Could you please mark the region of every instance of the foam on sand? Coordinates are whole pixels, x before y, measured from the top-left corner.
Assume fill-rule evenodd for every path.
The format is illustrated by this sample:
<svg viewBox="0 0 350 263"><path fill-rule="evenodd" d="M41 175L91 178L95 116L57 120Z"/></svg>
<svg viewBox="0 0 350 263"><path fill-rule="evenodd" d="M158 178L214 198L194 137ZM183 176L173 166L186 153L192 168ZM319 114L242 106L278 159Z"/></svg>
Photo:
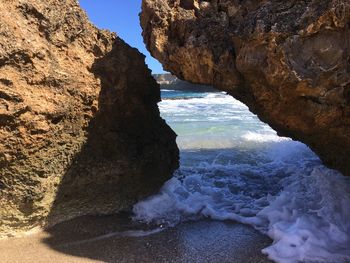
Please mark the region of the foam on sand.
<svg viewBox="0 0 350 263"><path fill-rule="evenodd" d="M158 194L139 203L134 206L135 220L172 226L184 221L208 218L219 220L233 220L250 225L267 235L274 241L272 245L262 251L276 262L291 263L303 261L308 262L350 262L350 181L340 174L321 165L319 161L307 147L299 143L291 141L283 141L273 145L265 151L252 157L256 160L256 164L224 162L226 153L221 153L211 164L203 160L189 166L182 166L177 175L166 183Z"/></svg>

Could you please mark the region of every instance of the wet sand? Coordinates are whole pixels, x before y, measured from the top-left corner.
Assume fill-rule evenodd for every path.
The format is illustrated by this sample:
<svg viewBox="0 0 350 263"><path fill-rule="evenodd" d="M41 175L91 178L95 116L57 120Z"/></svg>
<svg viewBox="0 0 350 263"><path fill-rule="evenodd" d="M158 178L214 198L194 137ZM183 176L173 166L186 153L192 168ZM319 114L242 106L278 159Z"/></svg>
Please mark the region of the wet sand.
<svg viewBox="0 0 350 263"><path fill-rule="evenodd" d="M269 245L271 240L250 227L230 222L223 222L207 220L184 223L172 228L168 228L155 234L144 236L125 236L125 234L138 235L145 233L143 229L123 217L117 216L107 216L105 217L84 217L60 224L44 232L21 238L14 238L0 241L0 262L12 263L19 262L31 263L52 262L157 262L177 262L250 263L263 263L271 262L261 253L261 249Z"/></svg>

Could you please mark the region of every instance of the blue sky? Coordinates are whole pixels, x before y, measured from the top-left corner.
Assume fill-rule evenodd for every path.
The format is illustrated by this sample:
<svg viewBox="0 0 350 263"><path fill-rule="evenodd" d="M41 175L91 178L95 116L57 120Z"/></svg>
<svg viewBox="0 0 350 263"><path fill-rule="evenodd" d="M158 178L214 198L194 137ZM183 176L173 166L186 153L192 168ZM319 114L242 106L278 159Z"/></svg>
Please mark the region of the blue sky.
<svg viewBox="0 0 350 263"><path fill-rule="evenodd" d="M160 63L151 56L145 47L141 34L142 30L139 23L139 13L141 9L141 0L105 0L101 1L91 0L79 0L81 6L87 13L91 21L98 27L102 29L109 29L109 30L117 33L119 37L120 37L131 46L137 48L142 53L146 55L146 62L153 73L160 73L164 72Z"/></svg>

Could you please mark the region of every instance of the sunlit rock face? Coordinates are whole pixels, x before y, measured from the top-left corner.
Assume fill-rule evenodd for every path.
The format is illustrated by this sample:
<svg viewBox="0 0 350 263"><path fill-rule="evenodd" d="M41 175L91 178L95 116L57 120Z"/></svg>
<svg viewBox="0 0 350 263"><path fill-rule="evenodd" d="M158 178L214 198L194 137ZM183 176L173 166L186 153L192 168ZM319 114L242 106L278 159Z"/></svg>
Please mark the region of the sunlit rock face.
<svg viewBox="0 0 350 263"><path fill-rule="evenodd" d="M0 5L0 227L0 235L11 234L37 226L47 226L80 215L113 213L129 207L135 202L156 191L170 177L178 162L178 152L174 133L159 116L157 103L160 99L159 86L152 77L144 62L144 56L127 45L113 33L96 29L89 21L75 0L37 0L33 1L1 0Z"/></svg>
<svg viewBox="0 0 350 263"><path fill-rule="evenodd" d="M227 92L244 103L265 122L271 125L280 135L289 136L310 146L329 167L335 168L350 176L350 2L345 0L325 0L295 1L221 0L202 1L194 0L143 0L141 19L145 43L153 56L160 60L166 69L182 79L197 83L212 85Z"/></svg>

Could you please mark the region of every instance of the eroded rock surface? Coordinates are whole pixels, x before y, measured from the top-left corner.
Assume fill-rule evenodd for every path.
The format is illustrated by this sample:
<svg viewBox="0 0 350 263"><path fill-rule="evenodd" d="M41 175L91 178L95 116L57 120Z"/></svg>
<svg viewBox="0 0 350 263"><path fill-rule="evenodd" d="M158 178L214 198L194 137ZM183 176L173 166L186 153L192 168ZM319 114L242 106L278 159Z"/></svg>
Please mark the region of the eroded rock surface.
<svg viewBox="0 0 350 263"><path fill-rule="evenodd" d="M310 146L328 166L337 169L350 176L350 2L345 0L290 0L286 1L268 0L206 0L143 0L141 19L145 43L153 56L160 60L166 69L183 79L197 83L212 85L227 92L244 103L265 122L271 125L280 135L289 136Z"/></svg>
<svg viewBox="0 0 350 263"><path fill-rule="evenodd" d="M137 200L156 191L170 177L178 162L178 152L174 133L159 116L157 103L160 99L159 86L152 77L144 62L144 56L127 45L113 33L96 29L88 20L86 15L74 0L61 1L57 0L0 0L0 235L14 233L37 226L50 225L80 215L113 213L129 207Z"/></svg>

